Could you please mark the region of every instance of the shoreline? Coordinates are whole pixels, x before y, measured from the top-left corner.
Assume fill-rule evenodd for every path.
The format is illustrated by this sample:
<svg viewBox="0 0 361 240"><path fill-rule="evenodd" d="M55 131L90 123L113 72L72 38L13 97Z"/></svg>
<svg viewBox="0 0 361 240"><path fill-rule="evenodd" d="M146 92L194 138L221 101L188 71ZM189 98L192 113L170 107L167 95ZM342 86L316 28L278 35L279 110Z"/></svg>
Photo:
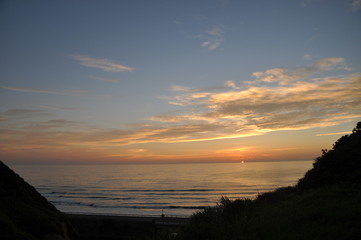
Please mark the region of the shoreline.
<svg viewBox="0 0 361 240"><path fill-rule="evenodd" d="M64 215L68 218L74 219L95 220L103 220L107 219L114 220L130 221L143 222L166 221L185 222L190 219L190 216L166 215L165 214L163 218L161 215L139 215L133 214L135 215L129 214L119 215L107 214L103 214L95 213L97 214L87 213L67 213L63 212Z"/></svg>

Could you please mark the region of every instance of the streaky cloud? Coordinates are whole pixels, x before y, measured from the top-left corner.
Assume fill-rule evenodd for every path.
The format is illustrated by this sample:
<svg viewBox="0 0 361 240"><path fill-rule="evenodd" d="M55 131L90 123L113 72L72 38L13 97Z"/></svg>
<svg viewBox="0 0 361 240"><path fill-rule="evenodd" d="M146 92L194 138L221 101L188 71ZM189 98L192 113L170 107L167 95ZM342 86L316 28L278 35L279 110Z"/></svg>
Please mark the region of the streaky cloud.
<svg viewBox="0 0 361 240"><path fill-rule="evenodd" d="M101 81L116 83L120 81L119 79L105 77L93 76L89 76L90 78Z"/></svg>
<svg viewBox="0 0 361 240"><path fill-rule="evenodd" d="M325 136L338 135L342 135L349 134L352 132L347 131L349 132L342 132L330 133L318 134L315 136Z"/></svg>
<svg viewBox="0 0 361 240"><path fill-rule="evenodd" d="M9 110L2 112L0 112L0 121L4 122L5 121L11 121L15 119L23 119L36 116L43 115L47 115L47 113L41 110L31 109L9 109Z"/></svg>
<svg viewBox="0 0 361 240"><path fill-rule="evenodd" d="M72 54L68 54L69 57L75 60L81 65L86 67L97 68L107 72L120 72L133 71L136 70L132 67L127 66L117 63L105 58L95 58L87 56L81 55Z"/></svg>
<svg viewBox="0 0 361 240"><path fill-rule="evenodd" d="M30 122L27 127L33 130L37 130L42 129L42 130L46 129L61 128L67 128L73 126L78 126L78 123L76 122L63 119L53 119L55 120L51 120L40 122Z"/></svg>
<svg viewBox="0 0 361 240"><path fill-rule="evenodd" d="M186 92L190 90L190 88L185 86L176 85L172 85L171 87L171 91L178 92Z"/></svg>
<svg viewBox="0 0 361 240"><path fill-rule="evenodd" d="M84 108L76 107L63 106L55 105L37 105L36 107L45 109L54 110L81 110Z"/></svg>
<svg viewBox="0 0 361 240"><path fill-rule="evenodd" d="M0 85L0 88L3 89L14 91L30 93L38 93L47 94L66 95L81 95L86 93L89 91L81 89L77 90L64 90L52 89L34 88L15 87L11 86L6 86Z"/></svg>

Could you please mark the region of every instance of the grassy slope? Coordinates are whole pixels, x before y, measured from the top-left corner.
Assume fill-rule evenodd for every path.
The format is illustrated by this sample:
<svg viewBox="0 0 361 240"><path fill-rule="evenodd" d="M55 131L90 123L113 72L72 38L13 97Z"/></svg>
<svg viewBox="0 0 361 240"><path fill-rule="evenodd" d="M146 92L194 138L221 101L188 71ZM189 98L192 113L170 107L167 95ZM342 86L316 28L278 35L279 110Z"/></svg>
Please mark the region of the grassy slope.
<svg viewBox="0 0 361 240"><path fill-rule="evenodd" d="M335 143L333 149L329 151L323 151L323 155L316 159L313 169L307 172L295 187L280 188L274 191L260 195L257 199L252 201L247 199L231 201L226 198L221 199L218 207L207 209L193 216L178 238L179 239L225 239L229 240L234 239L335 239L361 239L361 123L359 123L352 134L342 137Z"/></svg>

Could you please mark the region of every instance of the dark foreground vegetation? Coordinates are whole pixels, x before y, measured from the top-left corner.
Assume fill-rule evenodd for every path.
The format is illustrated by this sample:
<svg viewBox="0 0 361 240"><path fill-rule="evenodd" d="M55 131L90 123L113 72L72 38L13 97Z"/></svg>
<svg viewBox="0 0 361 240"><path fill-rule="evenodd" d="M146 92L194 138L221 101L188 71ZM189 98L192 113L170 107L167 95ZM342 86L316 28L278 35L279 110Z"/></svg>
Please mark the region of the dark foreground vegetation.
<svg viewBox="0 0 361 240"><path fill-rule="evenodd" d="M192 216L189 222L178 235L176 239L193 240L231 240L288 239L329 239L335 239L339 240L346 239L361 239L361 122L359 122L352 134L341 137L334 145L332 150L322 150L322 155L315 160L314 167L306 173L296 186L280 188L274 191L259 195L256 200L242 199L231 201L225 197L221 199L219 205L214 208L209 208Z"/></svg>

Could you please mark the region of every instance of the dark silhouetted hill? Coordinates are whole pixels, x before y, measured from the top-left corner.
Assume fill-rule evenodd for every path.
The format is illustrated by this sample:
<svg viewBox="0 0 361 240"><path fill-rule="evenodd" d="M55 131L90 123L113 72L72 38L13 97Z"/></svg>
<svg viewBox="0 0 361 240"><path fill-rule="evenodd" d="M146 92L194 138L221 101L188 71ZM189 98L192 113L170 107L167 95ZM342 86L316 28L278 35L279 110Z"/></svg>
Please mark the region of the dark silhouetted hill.
<svg viewBox="0 0 361 240"><path fill-rule="evenodd" d="M299 181L298 186L300 188L320 187L326 185L338 183L355 184L361 184L361 122L359 122L351 135L346 135L337 140L333 146L333 149L329 150L322 150L323 154L317 158L312 169L307 172L304 177Z"/></svg>
<svg viewBox="0 0 361 240"><path fill-rule="evenodd" d="M11 239L28 240L45 240L49 239L60 240L76 239L76 235L63 214L59 211L49 202L36 191L35 188L27 183L3 163L0 160L0 239L3 240Z"/></svg>
<svg viewBox="0 0 361 240"><path fill-rule="evenodd" d="M361 122L359 122L351 134L342 137L336 142L331 150L322 150L323 154L315 160L314 167L306 173L296 186L279 188L272 192L261 194L255 200L241 199L232 201L224 196L217 207L211 207L193 215L177 239L198 240L206 239L211 240L260 240L265 239L270 240L303 239L321 240L325 239L332 240L350 240L361 239Z"/></svg>

